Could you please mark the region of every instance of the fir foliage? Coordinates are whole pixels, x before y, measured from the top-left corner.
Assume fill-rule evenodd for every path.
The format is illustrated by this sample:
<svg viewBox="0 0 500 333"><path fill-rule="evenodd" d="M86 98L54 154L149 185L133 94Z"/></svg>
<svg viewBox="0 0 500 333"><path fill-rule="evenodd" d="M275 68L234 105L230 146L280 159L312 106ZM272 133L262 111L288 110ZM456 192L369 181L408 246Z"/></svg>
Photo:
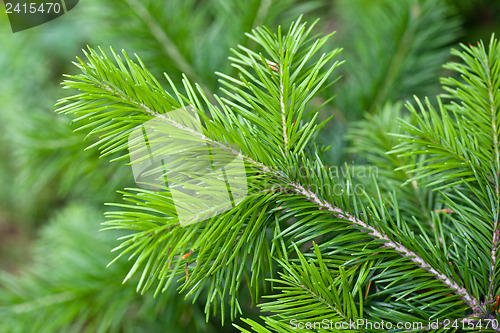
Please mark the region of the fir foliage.
<svg viewBox="0 0 500 333"><path fill-rule="evenodd" d="M374 149L364 154L375 166L386 164L381 180L372 175L370 185L359 194L351 175L337 174L322 161L324 149L314 146L315 135L326 122L317 122L318 111L308 105L312 98L336 80L330 76L342 62L332 60L340 51L319 52L329 37L311 37L312 27L298 21L285 33L260 27L247 36L265 51L257 53L243 46L233 51L232 63L239 73L236 77L220 73L223 96L208 97L199 85L192 85L187 77L183 78L184 96L167 76L173 94L169 94L147 70L141 60L132 61L125 52L121 57L112 51L112 59L103 51L88 50L85 61L77 59L82 74L67 77L65 88L80 90L78 94L61 100L59 112L75 115L99 139L95 144L103 155L120 152L127 159L127 137L136 126L152 118L184 105L192 105L204 123L203 132L197 134L213 146L224 147L225 142L234 142L240 147L250 173L250 195L234 208L206 221L183 227L179 225L168 191L129 189L123 192L126 203L113 205L120 209L107 213L107 229L127 230L117 258L127 255L134 263L124 281L140 273L137 290L143 293L154 286L158 295L180 282L179 292L198 299L207 287L206 315L210 314L212 306L230 307L232 320L241 312L238 294L244 280L256 302L263 291L274 300L261 305L263 310L273 314L262 318L266 327L252 319L245 322L257 332L288 332L291 319L318 322L324 319L335 321L364 319L371 321L427 323L434 319L441 323L436 332L445 331L444 319L456 319L469 325L486 324L483 319L498 319L494 302L499 292L498 251L498 155L498 123L498 43L493 37L489 47L464 47L465 51L453 51L464 63L451 63L446 67L461 74L463 79L442 79L451 101L445 104L438 98L438 113L429 101L424 105L417 99L418 111L408 103L412 118L404 117L404 128L399 128L394 120L400 109L398 105L388 105L373 121L381 124L371 136ZM402 141L387 155L395 140L381 129L387 124ZM411 203L416 201L421 204L416 210Z"/></svg>
<svg viewBox="0 0 500 333"><path fill-rule="evenodd" d="M60 112L80 115L80 119L90 118L93 128L89 134L104 133L96 143L104 154L122 152L127 148L127 138L133 128L156 115L175 109L187 102L195 107L205 125L204 135L212 143L233 142L239 146L249 165L259 172L268 172L286 164L290 156L303 152L311 139L324 124L314 124L318 112L306 112L306 104L325 86L325 82L339 63L331 60L340 50L335 50L319 55L312 61L329 36L314 40L310 38L312 28L299 21L292 25L287 34L275 33L259 27L249 37L266 50L267 54L259 55L244 47L234 51L233 64L242 72L238 79L221 74L227 97L221 98L214 96L221 108L212 104L199 86L193 87L186 77L183 81L187 96L180 95L175 86L170 85L176 96L170 96L144 67L139 58L136 64L124 53L124 61L113 52L117 65L113 64L106 54L89 50L87 65L80 59L78 65L84 74L72 77L64 83L67 88L80 90L81 94L61 100ZM137 259L126 280L143 266L142 277L137 289L144 292L156 283L156 293L165 289L184 272L187 262L185 255L194 251L188 261L197 260L182 288L197 297L205 284L209 289L207 315L212 303L219 303L224 314L225 301L229 298L232 316L239 310L237 293L244 275L255 299L259 296L259 287L267 273L272 274L272 255L277 249L265 231L270 230L278 236L279 230L273 227L276 222L276 215L265 212L274 208L277 194L263 188L267 179L256 175L253 179L255 190L238 207L204 223L185 227L178 226L174 206L167 192L154 192L138 189L124 192L125 199L131 203L117 206L131 210L109 212L108 228L136 230L116 249Z"/></svg>
<svg viewBox="0 0 500 333"><path fill-rule="evenodd" d="M153 1L111 0L105 18L127 36L127 41L113 41L141 51L145 60L89 47L75 64L81 74L68 76L63 87L79 93L60 99L58 120L44 112L28 120L18 117L19 131L13 129L11 137L20 145L21 176L37 185L39 194L54 183L61 196L81 198L90 189L99 196L90 201L116 200L109 191L122 187L123 202L110 204L104 233L97 234L91 224L102 220L93 208L68 207L44 230L34 252L34 267L19 277L3 273L0 282L0 331L57 331L120 332L135 331L222 331L216 322L230 320L243 332L292 332L290 320L339 322L360 319L370 322L420 322L460 319L468 326L488 331L485 319L499 319L497 297L500 293L498 261L499 218L498 93L499 44L493 36L489 45L465 46L451 54L458 60L439 70L448 57L448 46L459 34L459 21L443 0L338 1L333 11L341 17L342 38L316 35L312 31L332 29L316 24L293 23L289 29L256 28L243 40L244 32L263 24L272 26L300 13L328 7L321 2L282 1L175 1L160 4ZM232 150L227 141L239 145L248 171L250 195L236 207L216 217L185 227L179 225L169 191L153 191L129 187L127 138L134 128L157 116L190 104L203 121L203 133L197 133L213 147ZM353 120L346 142L352 145L351 153L376 171L360 174L345 164L346 173L328 162L346 161L342 151L346 124ZM434 98L439 73L461 75L441 79L446 95ZM261 318L251 318L246 292L262 311ZM412 95L431 95L431 99L413 99L403 111L400 101ZM76 136L64 124L70 116L78 126ZM40 177L25 178L42 164L45 171ZM162 70L167 71L166 86L154 77ZM119 240L114 260L106 252ZM334 134L328 139L317 140L321 130ZM239 44L226 63L227 47ZM316 145L319 141L334 145L334 150ZM191 24L172 24L174 18ZM90 149L83 153L83 137ZM432 332L451 331L442 326ZM219 82L211 73L218 69ZM41 124L51 131L36 130ZM109 167L106 159L117 161ZM216 86L222 93L213 96ZM181 300L186 296L194 305ZM342 73L346 78L335 83Z"/></svg>
<svg viewBox="0 0 500 333"><path fill-rule="evenodd" d="M9 305L0 307L0 331L5 332L118 332L161 331L168 326L174 331L185 330L199 332L215 331L212 325L208 324L197 313L204 311L200 306L187 304L173 289L155 299L138 295L133 288L121 285L121 278L130 268L129 262L121 262L108 269L103 269L112 257L109 251L118 233L97 233L97 227L87 222L102 219L102 212L73 204L58 214L43 230L40 239L32 249L34 264L19 275L15 275L2 272L0 279L2 290L0 294L0 302Z"/></svg>

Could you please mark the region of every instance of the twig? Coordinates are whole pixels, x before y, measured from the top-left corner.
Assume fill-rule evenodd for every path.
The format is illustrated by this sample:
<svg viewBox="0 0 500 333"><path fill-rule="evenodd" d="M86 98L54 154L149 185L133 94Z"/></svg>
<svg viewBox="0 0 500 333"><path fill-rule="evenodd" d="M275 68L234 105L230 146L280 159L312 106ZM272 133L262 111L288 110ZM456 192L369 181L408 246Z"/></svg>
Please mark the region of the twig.
<svg viewBox="0 0 500 333"><path fill-rule="evenodd" d="M294 192L301 194L324 209L328 210L338 217L350 222L364 229L369 230L368 234L385 242L384 247L390 247L401 253L419 266L425 269L450 288L458 295L475 311L479 308L479 301L474 296L470 295L466 289L460 286L454 281L445 275L440 273L426 262L418 255L414 252L406 248L402 245L391 240L388 236L383 234L374 228L368 225L364 222L339 208L334 206L329 203L318 198L317 194L305 189L302 185L294 183L290 183L287 185L291 186Z"/></svg>
<svg viewBox="0 0 500 333"><path fill-rule="evenodd" d="M197 132L191 128L185 126L169 118L164 114L159 113L154 111L144 104L136 101L130 98L118 91L112 88L107 85L96 84L94 83L93 85L106 90L112 93L116 96L133 105L150 115L153 116L159 117L168 122L174 126L191 134L200 138L213 146L217 146L245 160L256 167L266 172L270 172L269 168L263 164L254 160L231 147L210 138L202 133Z"/></svg>
<svg viewBox="0 0 500 333"><path fill-rule="evenodd" d="M280 80L280 103L282 119L283 132L284 142L285 154L289 155L288 154L288 138L286 122L286 111L284 101L284 96L283 75L283 70L281 69L279 70Z"/></svg>
<svg viewBox="0 0 500 333"><path fill-rule="evenodd" d="M493 133L493 145L495 153L495 162L500 159L498 136L497 119L497 111L494 94L495 89L492 80L488 59L486 56L484 66L488 73L488 89L490 106L491 120L491 125ZM494 282L495 267L497 263L497 255L500 232L500 216L498 216L494 224L493 229L491 256L492 260L491 265L491 270L489 275L490 289L489 301L493 301L495 289L495 280ZM497 174L497 179L495 181L495 190L497 209L500 205L499 181Z"/></svg>

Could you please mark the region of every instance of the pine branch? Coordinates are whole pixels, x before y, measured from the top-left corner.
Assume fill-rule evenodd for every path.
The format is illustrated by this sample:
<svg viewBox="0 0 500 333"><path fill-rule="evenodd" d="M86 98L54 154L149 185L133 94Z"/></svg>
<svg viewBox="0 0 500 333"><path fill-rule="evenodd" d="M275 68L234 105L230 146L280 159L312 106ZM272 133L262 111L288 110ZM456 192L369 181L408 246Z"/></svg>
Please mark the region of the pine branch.
<svg viewBox="0 0 500 333"><path fill-rule="evenodd" d="M495 66L495 63L490 64L487 55L483 52L483 58L479 59L482 63L486 72L487 81L486 81L488 93L491 118L492 135L493 141L494 155L497 165L500 161L499 146L498 138L500 134L498 130L498 119L497 115L500 110L500 105L497 105L495 94L496 95L498 91L498 84L494 82L496 73L492 73L492 66ZM494 301L495 284L493 276L496 268L497 260L498 244L500 236L500 213L493 226L493 233L491 255L492 260L491 265L491 270L489 276L489 280L491 285L490 290L490 296L489 301L490 303ZM494 184L495 190L497 207L500 207L500 199L499 188L500 174L497 172L497 179L494 180ZM492 40L489 48L494 48L493 42L494 36L492 36ZM484 46L481 47L484 51Z"/></svg>
<svg viewBox="0 0 500 333"><path fill-rule="evenodd" d="M313 98L328 86L325 82L342 62L337 61L332 64L331 60L342 50L338 49L322 54L318 58L317 54L333 34L324 37L314 41L309 39L316 22L306 29L306 25L299 20L289 31L288 35L282 36L279 28L277 36L266 29L256 28L249 37L264 49L268 55L264 57L240 45L239 50L232 50L236 57L230 59L234 62L234 66L240 71L239 80L223 74L218 73L223 79L222 84L230 89L221 89L231 100L223 99L224 102L234 107L235 112L252 120L261 117L264 121L255 122L256 126L273 145L278 144L281 151L277 152L269 151L279 159L283 159L282 154L286 156L294 145L293 153L302 150L313 135L323 127L330 118L320 124L316 125L313 113L307 113L305 107ZM273 165L273 160L263 161L266 165ZM317 60L315 64L310 63L313 59ZM268 125L274 125L279 131ZM276 40L280 43L272 42Z"/></svg>
<svg viewBox="0 0 500 333"><path fill-rule="evenodd" d="M283 269L279 279L272 280L276 285L275 289L281 293L264 297L273 300L259 305L263 312L275 313L268 317L261 317L268 326L280 332L292 330L292 324L297 321L304 322L308 321L336 323L347 321L351 318L362 318L363 299L355 300L360 293L362 285L367 281L367 267L346 269L342 267L333 271L326 263L317 245L313 243L314 259L307 260L298 248L294 246L300 265L281 260L277 261ZM262 329L261 325L249 320L243 320L255 329ZM359 278L353 282L353 277ZM243 331L247 331L235 325Z"/></svg>
<svg viewBox="0 0 500 333"><path fill-rule="evenodd" d="M287 114L284 101L284 93L285 95L283 84L283 71L278 69L280 72L279 71L280 81L280 104L282 116L282 124L283 132L284 148L287 155L288 153L289 145L288 140L287 127L286 122L287 124L286 114Z"/></svg>
<svg viewBox="0 0 500 333"><path fill-rule="evenodd" d="M491 286L490 289L490 296L489 301L490 303L494 302L495 298L495 279L494 275L497 270L498 254L500 233L500 216L496 219L495 226L496 224L493 234L491 254L491 270L489 274L489 281ZM500 207L500 202L499 205Z"/></svg>
<svg viewBox="0 0 500 333"><path fill-rule="evenodd" d="M484 286L481 292L486 294L482 305L491 305L498 291L497 269L498 233L500 200L498 194L500 162L498 154L498 118L499 104L498 84L498 42L492 37L488 50L481 42L477 47L462 45L462 51L453 51L464 63L450 63L446 67L461 74L461 81L451 78L441 79L448 96L456 100L445 106L439 99L439 116L427 100L427 110L419 103L423 115L419 115L410 107L418 126L405 124L411 135L401 136L405 142L396 150L408 156L426 154L433 154L429 164L410 167L411 172L419 171L423 176L431 176L438 179L428 184L445 183L439 188L452 190L444 196L453 212L458 212L459 218L451 218L465 226L458 229L463 242L460 247L472 247L466 242L477 242L474 252L487 254L489 258L477 260L475 264L480 270L487 264L489 275L487 279L488 287ZM475 207L473 212L465 207ZM477 284L482 279L477 277Z"/></svg>
<svg viewBox="0 0 500 333"><path fill-rule="evenodd" d="M281 99L286 111L287 150L297 153L303 151L322 125L314 122L318 112L306 110L307 103L319 92L333 71L341 63L330 61L340 50L334 50L314 58L330 36L315 40L310 38L312 29L299 21L293 24L286 35L276 35L265 29L256 29L249 36L267 52L261 55L244 48L242 52L236 52L235 65L241 72L240 81L225 75L228 100L214 96L218 105L212 104L201 87L193 87L186 77L183 82L187 96L182 95L167 76L175 97L169 95L148 71L138 58L138 65L124 53L124 60L113 52L114 62L103 52L99 54L90 49L87 55L88 63L79 60L78 66L84 73L65 81L66 88L79 89L81 94L60 100L60 112L79 115L79 119L91 119L93 127L89 135L101 135L93 146L99 146L103 154L120 153L126 158L127 138L136 127L154 118L180 131L171 135L189 135L208 143L212 147L222 148L227 154L239 156L247 162L251 173L248 177L250 193L237 206L208 221L183 227L179 225L175 206L168 190L158 192L130 188L124 195L129 204L116 204L124 210L108 213L107 229L121 229L134 230L115 250L121 252L116 259L129 253L135 262L125 280L129 279L143 267L138 289L142 293L157 283L156 293L163 291L182 273L186 275L181 291L198 298L204 287L208 288L207 310L219 299L223 301L228 297L233 318L240 309L237 297L242 275L246 275L253 299L257 300L262 278L273 273L272 255L281 244L278 240L268 243L262 230L272 229L276 220L273 211L276 193L268 190L265 185L269 180L264 174L278 175L276 166L285 162L287 156L275 146L284 146L283 135L273 125L282 123ZM203 122L201 129L195 131L169 119L167 113L188 104ZM265 59L274 59L281 74L281 82L276 74ZM190 184L201 193L208 193L203 184ZM260 112L251 112L250 105L256 105ZM237 150L224 142L236 144L241 150ZM250 270L245 263L252 257ZM225 301L220 304L224 315ZM258 137L263 141L248 140ZM161 153L170 153L167 147ZM194 215L195 223L201 217ZM217 285L212 281L225 281Z"/></svg>
<svg viewBox="0 0 500 333"><path fill-rule="evenodd" d="M197 138L202 140L212 146L220 148L227 152L233 154L237 158L242 158L249 163L265 172L269 172L269 168L261 163L258 162L236 150L228 145L218 141L216 141L202 133L197 132L191 128L185 126L175 121L171 118L165 116L165 114L156 112L143 103L140 103L126 96L120 91L116 90L108 85L103 85L92 83L95 87L106 90L124 103L134 105L136 108L149 116L155 117L165 123L167 123Z"/></svg>
<svg viewBox="0 0 500 333"><path fill-rule="evenodd" d="M89 120L90 133L100 135L98 143L104 154L120 153L126 158L127 138L133 129L154 118L171 125L172 136L193 137L247 162L249 196L218 216L191 216L192 222L205 221L182 227L170 187L158 190L130 189L123 193L126 204L114 204L122 210L108 212L107 229L124 229L129 231L115 250L120 252L115 260L126 255L135 261L124 280L143 270L136 289L143 293L156 284L156 294L164 291L176 281L182 282L179 291L197 299L207 290L206 315L220 301L222 314L229 303L232 319L240 313L239 291L245 278L254 302L269 285L263 281L275 282L276 263L283 269L280 282L287 281L293 293L322 306L310 317L326 314L345 319L369 314L371 320L422 320L447 316L462 317L472 310L475 315L490 315L491 307L481 295L497 282L496 271L490 275L489 287L482 279L490 266L491 236L497 231L488 224L499 210L493 203L498 167L487 158L491 147L491 119L485 113L469 127L465 126L469 109L439 102L439 114L427 103L428 112L420 103L421 114L411 109L416 122L407 122L407 133L398 135L405 141L394 150L408 157L412 180L423 180L418 186L443 184L440 196L454 213L443 221L434 214L432 218L441 234L450 233L451 244L434 242L418 220L408 224L401 212L408 214L408 202L402 209L395 191L382 196L374 178L374 194L353 192L352 176L335 177L322 161L321 151L312 145L313 138L325 122L316 124L318 113L307 105L327 85L327 81L340 62L332 60L340 50L318 53L330 36L317 39L311 37L312 29L299 20L283 35L260 27L248 35L264 51L261 55L245 47L234 50L231 60L239 77L221 74L225 99L214 95L217 104L213 104L200 86L193 86L186 77L183 81L186 96L182 95L168 77L173 96L166 92L140 61L133 63L124 52L125 62L114 53L115 63L106 54L89 51L87 63L76 64L84 73L65 81L66 87L80 90L80 94L63 100L61 111ZM302 306L301 300L285 297L267 305L278 313L281 305L287 305L280 320L265 319L281 327L286 316L306 314L309 304ZM196 131L170 119L167 113L189 105L203 123ZM471 77L478 94L470 105L484 104L481 80ZM190 189L208 195L211 187L197 183ZM325 292L336 288L342 292L342 300ZM160 151L170 156L176 147L166 146ZM358 309L358 303L367 301L370 310ZM315 256L297 250L312 247ZM162 178L169 177L166 171L157 169ZM339 277L332 277L331 270L338 271ZM336 186L342 186L341 194L335 191ZM362 301L361 288L367 289Z"/></svg>
<svg viewBox="0 0 500 333"><path fill-rule="evenodd" d="M382 196L396 191L401 212L408 222L416 221L426 221L432 234L439 234L432 212L441 211L443 207L439 200L439 195L429 187L423 186L418 186L418 182L413 180L414 175L401 170L407 165L416 163L416 159L411 156L401 156L393 154L387 154L398 142L397 135L404 134L400 120L411 121L406 114L402 112L400 103L386 105L374 115L369 114L362 120L353 123L348 130L347 138L351 144L350 152L366 160L369 164L359 166L370 169L375 168ZM356 177L353 172L356 181L361 182L372 196L377 196L375 189L371 188L368 177ZM438 236L442 240L443 234Z"/></svg>
<svg viewBox="0 0 500 333"><path fill-rule="evenodd" d="M405 257L409 258L410 260L434 275L437 279L441 281L463 299L474 311L478 310L480 303L474 296L470 295L466 289L460 286L454 281L445 275L439 272L426 262L416 253L395 242L381 232L370 226L361 220L321 199L314 193L306 189L299 184L293 183L286 184L291 186L294 191L304 196L316 204L332 213L336 216L347 221L360 228L368 230L369 235L384 242L383 247L389 247L394 249L399 252Z"/></svg>

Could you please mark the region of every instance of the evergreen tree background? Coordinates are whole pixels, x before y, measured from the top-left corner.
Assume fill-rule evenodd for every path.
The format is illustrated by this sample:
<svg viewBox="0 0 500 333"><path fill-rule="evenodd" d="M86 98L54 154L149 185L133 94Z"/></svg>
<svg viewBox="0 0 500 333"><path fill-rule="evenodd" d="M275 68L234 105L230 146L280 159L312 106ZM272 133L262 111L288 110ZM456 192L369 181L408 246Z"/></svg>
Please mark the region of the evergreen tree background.
<svg viewBox="0 0 500 333"><path fill-rule="evenodd" d="M407 232L423 229L445 240L458 254L468 246L452 236L448 224L468 214L466 207L478 207L476 220L487 218L487 195L464 183L458 190L452 183L471 175L463 171L438 176L444 183L423 185L439 172L416 155L385 154L392 149L400 154L424 149L416 143L411 146L396 146L399 140L387 133L398 133L412 141L411 134L432 139L431 132L439 132L437 116L432 114L431 126L418 117L433 107L421 107L411 96L428 97L437 109L435 96L443 92L438 78L456 75L457 65L442 67L449 61L461 61L458 53L449 53L459 42L475 44L481 38L487 48L491 33L499 29L500 5L497 1L475 0L446 1L440 0L367 1L363 0L237 0L184 1L86 0L60 19L24 32L12 34L5 15L0 15L0 181L0 332L231 332L252 329L267 333L260 315L264 315L268 329L287 331L286 317L308 318L307 308L300 310L300 303L287 302L281 292L293 295L298 284L315 289L315 277L328 270L345 274L344 303L353 295L346 293L362 285L361 278L376 261L368 261L352 270L342 271L337 262L327 259L344 241L323 242L340 230L313 229L305 224L285 233L290 237L297 237L296 247L313 251L305 253L281 249L294 260L278 263L278 270L289 275L274 274L276 290L249 288L244 284L239 288L238 303L244 315L232 319L234 297L227 297L225 308L206 298L215 292L208 285L201 289L195 304L177 293L175 284L153 298L155 287L141 294L140 269L126 284L121 283L135 264L124 257L105 269L115 255L109 251L119 245L118 237L128 235L124 230L100 232L104 211L116 209L103 206L108 202L124 202L118 190L135 186L130 168L122 162L108 163L113 156L100 158L98 149L85 150L87 131L75 132L69 124L73 116L54 113L56 99L74 94L60 89L62 74L80 74L71 63L78 56L85 60L82 48L99 45L138 54L156 79L165 71L182 94L190 94L190 88L182 88L182 73L206 93L219 93L220 88L230 89L214 73L218 71L232 77L240 71L227 60L236 45L258 50L258 42L244 36L254 28L264 25L273 31L281 24L284 32L302 14L307 22L321 21L313 28L315 33L327 34L335 30L337 34L325 41L324 50L344 49L334 60L346 60L326 82L339 81L319 91L311 106L322 106L318 122L334 117L317 135L316 143L333 147L324 153L325 165L362 164L378 167L377 186L363 176L355 180L372 195L389 201L397 195L400 215L387 211L388 219L410 221ZM414 320L401 310L412 305L394 302L395 312L389 319ZM477 272L485 271L482 263L470 252L466 261ZM262 309L252 306L252 298L267 293L276 297L272 301L259 299ZM450 79L443 82L452 97L461 98L454 82ZM427 311L455 310L452 299ZM387 318L382 305L372 304L374 317ZM465 284L475 289L482 277L473 275ZM311 207L297 206L296 214L314 214ZM473 241L481 242L481 236L459 229ZM294 207L293 199L280 198L282 207ZM413 116L402 106L408 99L415 109ZM408 121L405 133L399 126L398 117ZM444 247L433 253L437 259L447 253ZM327 311L310 316L316 318L334 316ZM465 114L468 110L449 107L450 112ZM413 166L417 178L411 178L406 171ZM394 288L393 294L402 296L407 291ZM317 306L312 299L304 298L306 305ZM317 180L325 175L313 173L309 176ZM317 296L319 300L331 304L337 302ZM205 304L213 304L207 317ZM459 213L446 215L447 208ZM413 217L427 224L413 223ZM396 262L399 256L387 252ZM359 238L359 244L364 245L367 239ZM351 254L362 250L353 246ZM432 191L438 186L443 187L441 192ZM489 181L483 178L483 189Z"/></svg>

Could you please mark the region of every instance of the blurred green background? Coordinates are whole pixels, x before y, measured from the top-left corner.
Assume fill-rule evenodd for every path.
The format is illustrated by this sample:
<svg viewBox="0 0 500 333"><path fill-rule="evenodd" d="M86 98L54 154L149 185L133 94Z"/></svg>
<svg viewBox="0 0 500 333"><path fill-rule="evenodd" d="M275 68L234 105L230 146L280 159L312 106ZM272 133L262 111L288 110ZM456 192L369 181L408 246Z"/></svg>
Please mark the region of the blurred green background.
<svg viewBox="0 0 500 333"><path fill-rule="evenodd" d="M113 256L110 251L116 244L117 233L99 231L105 202L118 202L122 199L115 191L133 185L131 170L122 163L109 163L109 159L99 158L96 150L86 150L85 133L73 133L69 118L55 113L57 99L69 94L59 87L65 73L77 73L72 63L86 45L127 50L129 54L137 53L159 79L164 71L179 83L182 72L208 90L216 94L219 87L215 71L234 73L227 60L231 48L238 45L253 46L243 33L263 24L274 30L278 24L286 26L303 13L309 22L319 17L318 33L338 30L331 47L345 47L341 56L348 61L342 69L344 75L340 81L325 91L315 104L319 105L333 96L338 96L324 107L323 116L336 115L331 124L324 129L317 141L332 147L325 157L332 166L356 160L356 156L349 152L345 135L352 124L362 120L368 114L376 114L385 104L404 101L413 95L434 95L440 92L438 83L442 64L449 60L449 49L460 43L474 43L480 39L487 41L500 26L500 0L470 0L182 0L156 1L150 0L82 0L75 9L58 19L32 29L13 34L2 4L0 18L0 332L112 332L204 332L233 331L229 324L221 329L219 317L211 318L207 325L202 307L184 300L172 290L156 298L149 294L142 296L135 293L133 282L122 286L121 281L130 267L126 260L105 268Z"/></svg>

